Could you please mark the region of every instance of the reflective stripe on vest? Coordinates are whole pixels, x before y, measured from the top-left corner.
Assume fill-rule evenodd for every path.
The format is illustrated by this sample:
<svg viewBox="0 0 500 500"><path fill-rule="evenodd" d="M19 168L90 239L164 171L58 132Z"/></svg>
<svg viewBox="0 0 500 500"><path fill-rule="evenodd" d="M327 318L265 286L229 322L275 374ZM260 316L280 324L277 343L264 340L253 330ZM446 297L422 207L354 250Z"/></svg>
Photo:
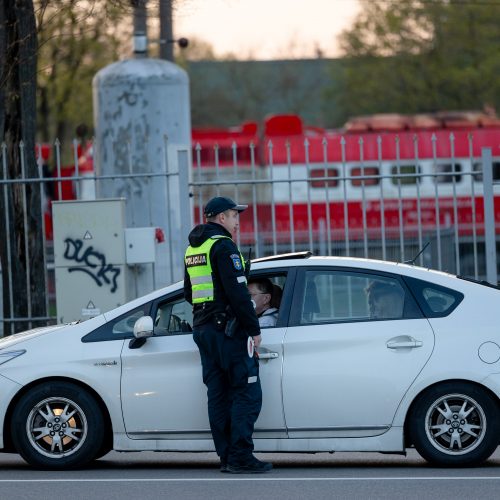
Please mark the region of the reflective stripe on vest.
<svg viewBox="0 0 500 500"><path fill-rule="evenodd" d="M226 236L216 235L207 239L201 246L197 247L188 246L185 255L185 262L192 288L192 303L195 304L206 302L214 301L214 287L212 273L212 268L210 260L210 252L213 245L220 239L232 239ZM242 265L244 265L243 257L240 255Z"/></svg>

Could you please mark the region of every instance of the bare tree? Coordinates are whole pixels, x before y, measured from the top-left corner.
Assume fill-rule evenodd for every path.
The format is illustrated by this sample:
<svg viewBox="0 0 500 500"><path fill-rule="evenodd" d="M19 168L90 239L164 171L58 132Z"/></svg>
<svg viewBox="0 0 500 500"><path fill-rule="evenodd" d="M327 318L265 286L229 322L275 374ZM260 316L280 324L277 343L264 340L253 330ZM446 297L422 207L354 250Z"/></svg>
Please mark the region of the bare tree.
<svg viewBox="0 0 500 500"><path fill-rule="evenodd" d="M29 178L38 178L38 172L35 154L36 73L37 35L33 4L32 0L3 0L0 4L0 137L5 141L2 145L2 161L0 167L0 178L16 179L24 175ZM41 224L40 186L36 184L24 184L18 183L6 189L2 184L0 191L0 256L2 268L4 318L33 318L46 316L45 287L45 272L43 256L43 238ZM8 323L5 333L26 329L28 322Z"/></svg>
<svg viewBox="0 0 500 500"><path fill-rule="evenodd" d="M102 68L118 59L120 55L130 54L131 8L129 3L120 4L109 0L49 0L34 0L34 5L38 31L37 118L37 138L46 141L53 141L57 137L63 145L71 139L78 124L84 123L90 126L93 120L92 107L92 77Z"/></svg>

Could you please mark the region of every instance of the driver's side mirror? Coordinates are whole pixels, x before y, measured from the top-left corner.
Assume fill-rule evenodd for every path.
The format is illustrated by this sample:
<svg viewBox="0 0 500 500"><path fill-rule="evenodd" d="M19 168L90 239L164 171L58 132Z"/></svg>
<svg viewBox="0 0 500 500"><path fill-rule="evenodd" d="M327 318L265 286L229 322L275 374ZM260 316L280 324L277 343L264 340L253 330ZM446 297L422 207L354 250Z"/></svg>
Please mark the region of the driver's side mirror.
<svg viewBox="0 0 500 500"><path fill-rule="evenodd" d="M142 316L135 322L133 330L134 339L131 340L129 344L129 348L134 349L140 348L145 343L147 338L153 336L154 325L153 324L153 319L149 316Z"/></svg>
<svg viewBox="0 0 500 500"><path fill-rule="evenodd" d="M154 327L153 323L153 319L149 316L142 316L136 321L134 325L133 332L135 338L147 338L152 336L153 334Z"/></svg>

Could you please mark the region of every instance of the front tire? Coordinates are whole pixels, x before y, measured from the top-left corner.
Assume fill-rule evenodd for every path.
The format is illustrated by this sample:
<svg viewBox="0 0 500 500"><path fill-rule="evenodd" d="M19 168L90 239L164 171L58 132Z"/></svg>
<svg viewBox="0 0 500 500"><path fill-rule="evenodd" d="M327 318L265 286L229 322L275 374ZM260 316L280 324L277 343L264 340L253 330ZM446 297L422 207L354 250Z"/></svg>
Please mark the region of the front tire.
<svg viewBox="0 0 500 500"><path fill-rule="evenodd" d="M32 389L20 399L12 415L12 435L14 444L18 452L29 464L42 469L64 469L80 467L93 460L101 448L104 440L104 422L101 410L93 397L80 387L67 382L48 382Z"/></svg>
<svg viewBox="0 0 500 500"><path fill-rule="evenodd" d="M490 457L498 445L500 428L499 419L499 409L497 401L484 390L477 386L464 382L454 383L448 382L434 387L422 394L415 402L410 416L409 427L410 437L420 455L432 464L440 466L471 466L478 465Z"/></svg>

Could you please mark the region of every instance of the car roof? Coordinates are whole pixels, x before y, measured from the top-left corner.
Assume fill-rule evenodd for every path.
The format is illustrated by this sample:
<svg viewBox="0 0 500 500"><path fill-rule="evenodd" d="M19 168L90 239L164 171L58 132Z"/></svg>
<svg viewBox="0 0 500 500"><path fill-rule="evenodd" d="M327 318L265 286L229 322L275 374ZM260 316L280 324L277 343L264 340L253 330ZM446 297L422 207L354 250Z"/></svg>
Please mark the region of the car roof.
<svg viewBox="0 0 500 500"><path fill-rule="evenodd" d="M415 271L419 272L428 273L449 277L456 277L456 276L445 272L433 270L409 264L404 263L364 258L336 256L318 256L296 257L295 254L285 254L281 256L272 256L268 258L257 259L252 261L252 269L287 267L318 266L336 266L340 267L370 269L396 273L402 273ZM287 259L286 255L293 255Z"/></svg>
<svg viewBox="0 0 500 500"><path fill-rule="evenodd" d="M473 282L464 280L452 274L409 264L372 259L335 256L312 256L311 252L298 252L291 254L276 255L252 260L252 271L263 271L268 270L277 271L300 267L320 267L324 266L351 269L376 271L402 275L430 281L434 283L464 291L481 285ZM150 293L125 304L104 314L107 320L131 309L131 307L138 306L149 300L153 300L169 293L177 291L183 286L183 282L179 281Z"/></svg>
<svg viewBox="0 0 500 500"><path fill-rule="evenodd" d="M449 273L406 263L386 261L374 259L337 256L308 256L303 258L261 259L252 262L252 270L263 270L267 269L272 270L286 269L292 267L320 267L325 266L350 269L377 271L382 272L402 275L430 281L445 286L452 287L457 289L468 288L471 284L474 288L479 284L470 279L465 286L465 281L454 274Z"/></svg>

